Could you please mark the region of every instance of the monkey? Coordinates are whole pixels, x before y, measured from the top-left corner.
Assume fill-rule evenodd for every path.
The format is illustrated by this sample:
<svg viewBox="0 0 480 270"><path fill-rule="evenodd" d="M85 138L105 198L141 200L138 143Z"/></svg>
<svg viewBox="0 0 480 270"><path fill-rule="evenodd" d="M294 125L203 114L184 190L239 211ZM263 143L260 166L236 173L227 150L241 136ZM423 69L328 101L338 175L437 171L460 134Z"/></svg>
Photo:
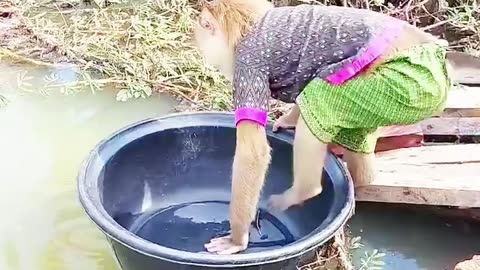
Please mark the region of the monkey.
<svg viewBox="0 0 480 270"><path fill-rule="evenodd" d="M283 211L300 204L322 193L322 173L329 143L335 143L346 149L343 157L356 188L370 184L375 178L375 157L374 152L378 127L416 123L444 109L451 82L446 65L446 42L402 20L373 11L346 7L310 5L275 7L267 0L200 0L199 13L193 33L196 46L206 63L216 68L232 83L236 133L236 144L232 167L230 214L230 235L212 239L204 245L208 252L223 255L239 253L247 249L249 240L249 227L254 218L273 154L267 138L267 120L271 98L294 104L292 109L273 124L272 132L285 128L295 128L293 143L293 182L290 188L279 194L272 194L268 200L268 208Z"/></svg>

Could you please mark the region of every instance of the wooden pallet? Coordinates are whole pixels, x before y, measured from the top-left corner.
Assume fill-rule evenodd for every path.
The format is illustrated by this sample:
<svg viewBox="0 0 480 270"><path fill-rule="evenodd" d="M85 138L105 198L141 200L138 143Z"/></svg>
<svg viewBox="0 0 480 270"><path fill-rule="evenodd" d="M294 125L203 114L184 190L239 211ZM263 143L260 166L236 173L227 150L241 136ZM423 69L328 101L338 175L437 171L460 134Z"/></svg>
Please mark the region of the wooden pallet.
<svg viewBox="0 0 480 270"><path fill-rule="evenodd" d="M480 207L480 142L480 87L470 87L462 86L452 90L446 109L442 115L428 119L420 123L426 143L420 147L400 149L377 153L377 165L378 174L376 180L370 185L356 190L356 197L358 201L417 204L444 206L471 207ZM468 143L460 142L452 142L450 138L458 138Z"/></svg>

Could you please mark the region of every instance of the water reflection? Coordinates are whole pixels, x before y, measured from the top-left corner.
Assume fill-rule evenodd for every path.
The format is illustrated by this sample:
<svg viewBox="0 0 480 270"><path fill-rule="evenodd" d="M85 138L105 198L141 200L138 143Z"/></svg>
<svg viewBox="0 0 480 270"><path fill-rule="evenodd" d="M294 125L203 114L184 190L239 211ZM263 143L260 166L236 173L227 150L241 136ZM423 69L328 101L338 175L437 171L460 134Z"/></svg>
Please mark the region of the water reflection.
<svg viewBox="0 0 480 270"><path fill-rule="evenodd" d="M2 249L5 253L6 269L15 270L33 269L44 270L64 270L97 269L114 270L118 269L116 263L106 242L102 236L84 215L76 202L75 190L54 188L50 190L48 195L32 197L30 202L25 200L18 208L26 210L22 215L14 217L15 224L1 230L7 236L2 241Z"/></svg>
<svg viewBox="0 0 480 270"><path fill-rule="evenodd" d="M457 262L471 258L474 254L480 254L480 224L469 223L458 218L454 220L440 217L425 208L401 206L394 206L388 207L381 204L370 204L362 203L357 210L357 214L350 222L350 227L354 236L361 236L364 249L354 253L357 259L362 256L365 250L370 251L377 249L386 254L384 260L386 264L383 270L453 270Z"/></svg>

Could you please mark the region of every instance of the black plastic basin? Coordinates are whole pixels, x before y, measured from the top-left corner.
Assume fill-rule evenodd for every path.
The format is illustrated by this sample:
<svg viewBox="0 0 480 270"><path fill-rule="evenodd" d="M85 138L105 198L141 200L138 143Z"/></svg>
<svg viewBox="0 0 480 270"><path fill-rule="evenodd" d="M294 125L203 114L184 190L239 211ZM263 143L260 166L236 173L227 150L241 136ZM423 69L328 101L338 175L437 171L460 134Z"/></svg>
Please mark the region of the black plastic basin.
<svg viewBox="0 0 480 270"><path fill-rule="evenodd" d="M203 246L210 238L227 233L229 229L228 216L228 203L230 199L231 170L235 147L234 115L229 113L205 113L177 114L155 119L149 119L132 125L114 134L98 144L85 161L79 175L78 184L80 200L87 214L108 238L123 270L251 269L274 270L295 269L298 262L311 254L334 235L346 223L354 207L352 182L340 162L330 152L327 158L324 181L324 192L303 205L283 212L269 212L265 206L268 195L282 192L290 186L292 179L292 146L293 134L288 132L272 133L269 125L268 134L273 151L272 162L262 195L257 223L251 227L251 242L246 252L229 256L223 256L206 253Z"/></svg>

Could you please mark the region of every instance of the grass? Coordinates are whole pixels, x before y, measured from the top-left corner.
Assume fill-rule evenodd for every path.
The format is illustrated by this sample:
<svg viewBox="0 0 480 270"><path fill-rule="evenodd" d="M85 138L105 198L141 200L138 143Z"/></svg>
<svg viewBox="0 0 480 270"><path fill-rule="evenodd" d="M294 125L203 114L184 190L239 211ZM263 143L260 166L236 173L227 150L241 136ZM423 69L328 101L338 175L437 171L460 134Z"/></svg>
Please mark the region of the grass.
<svg viewBox="0 0 480 270"><path fill-rule="evenodd" d="M318 250L315 258L310 262L303 265L299 270L377 270L381 270L385 264L383 261L385 254L375 249L371 250L370 252L366 251L364 246L361 242L361 237L351 237L349 231L345 231L336 235L334 239L333 239ZM353 252L360 254L357 250L364 250L363 254L356 260L352 264L352 256Z"/></svg>
<svg viewBox="0 0 480 270"><path fill-rule="evenodd" d="M202 58L191 44L191 28L193 24L192 18L196 12L187 0L168 0L124 1L118 6L111 5L106 8L79 8L65 12L49 1L18 0L17 4L23 12L23 16L28 18L31 30L40 36L47 37L61 48L68 58L80 66L83 78L94 83L100 80L91 79L93 75L100 74L102 83L93 87L98 90L106 83L114 84L117 89L117 100L126 101L132 98L147 98L157 91L171 93L185 101L195 110L229 110L231 95L229 84L218 72L204 65Z"/></svg>
<svg viewBox="0 0 480 270"><path fill-rule="evenodd" d="M447 31L447 34L450 34L451 48L467 52L480 58L480 3L476 0L463 0L458 2L457 6L450 8L447 13L447 16L451 26Z"/></svg>
<svg viewBox="0 0 480 270"><path fill-rule="evenodd" d="M357 266L357 270L381 270L385 264L383 260L385 254L375 249L374 248L371 252L365 251L359 262L361 264ZM361 237L355 237L350 240L349 245L350 252L359 249L364 248L364 246L361 242Z"/></svg>
<svg viewBox="0 0 480 270"><path fill-rule="evenodd" d="M0 96L0 108L2 108L6 106L9 102L9 101L5 96L1 95Z"/></svg>

